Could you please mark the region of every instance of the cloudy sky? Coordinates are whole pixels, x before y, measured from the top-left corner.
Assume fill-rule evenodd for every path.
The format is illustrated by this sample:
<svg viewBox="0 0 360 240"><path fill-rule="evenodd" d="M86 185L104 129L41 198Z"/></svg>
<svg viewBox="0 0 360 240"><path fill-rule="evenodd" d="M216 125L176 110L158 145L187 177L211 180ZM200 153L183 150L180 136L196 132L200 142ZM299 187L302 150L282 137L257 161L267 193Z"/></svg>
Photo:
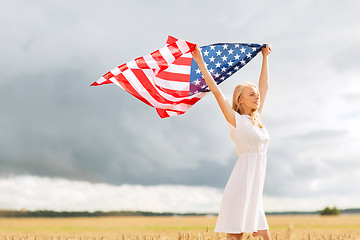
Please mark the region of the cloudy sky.
<svg viewBox="0 0 360 240"><path fill-rule="evenodd" d="M359 207L360 191L360 60L359 1L347 1L253 1L112 1L7 1L0 9L1 42L0 79L0 209L109 210L129 210L218 212L223 191L236 160L235 147L229 135L227 124L213 96L209 94L181 116L161 119L154 110L115 85L92 87L88 86L114 67L164 46L167 36L171 35L201 45L222 42L271 43L273 51L269 58L270 87L261 119L270 133L270 140L264 197L265 211L304 210L317 210L328 205L343 208ZM261 64L261 53L238 73L221 84L221 89L230 101L235 85L247 81L258 82Z"/></svg>

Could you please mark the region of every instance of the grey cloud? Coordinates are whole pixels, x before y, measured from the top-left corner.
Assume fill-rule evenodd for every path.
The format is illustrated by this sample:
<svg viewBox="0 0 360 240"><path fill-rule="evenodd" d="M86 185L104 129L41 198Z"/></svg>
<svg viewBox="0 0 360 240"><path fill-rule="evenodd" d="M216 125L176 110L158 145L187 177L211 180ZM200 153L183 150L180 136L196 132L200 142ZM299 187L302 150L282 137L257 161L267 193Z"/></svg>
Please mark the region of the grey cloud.
<svg viewBox="0 0 360 240"><path fill-rule="evenodd" d="M337 147L342 141L346 141L347 132L342 130L330 130L326 131L320 130L316 130L300 135L295 135L288 137L280 143L270 146L268 160L267 178L265 184L265 193L270 196L302 197L306 196L313 197L329 194L354 194L360 190L359 185L355 183L360 180L359 167L357 159L360 155L344 153L340 158L337 153L344 150ZM320 152L328 154L315 154ZM332 156L332 151L335 156Z"/></svg>
<svg viewBox="0 0 360 240"><path fill-rule="evenodd" d="M350 40L351 44L347 44L345 43L344 45L340 44L339 48L329 60L329 63L332 67L342 71L351 71L358 72L359 70L360 62L359 57L360 51L358 42L353 40ZM351 37L354 38L354 36Z"/></svg>
<svg viewBox="0 0 360 240"><path fill-rule="evenodd" d="M293 135L287 138L289 139L286 140L312 140L310 141L320 140L333 139L338 137L342 137L348 133L344 130L314 130L316 131L311 131L305 134L297 135Z"/></svg>
<svg viewBox="0 0 360 240"><path fill-rule="evenodd" d="M353 93L348 93L350 94L346 94L342 95L343 99L348 101L352 102L356 101L354 102L360 101L360 92L359 94Z"/></svg>

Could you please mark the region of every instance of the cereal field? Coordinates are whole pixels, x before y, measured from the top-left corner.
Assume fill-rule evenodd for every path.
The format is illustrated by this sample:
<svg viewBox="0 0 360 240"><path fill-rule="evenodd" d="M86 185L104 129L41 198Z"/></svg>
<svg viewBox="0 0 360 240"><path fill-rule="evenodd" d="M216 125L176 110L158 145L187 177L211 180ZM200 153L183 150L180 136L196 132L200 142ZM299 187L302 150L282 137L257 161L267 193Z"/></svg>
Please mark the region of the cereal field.
<svg viewBox="0 0 360 240"><path fill-rule="evenodd" d="M173 239L183 240L198 239L226 239L226 234L222 233L218 234L213 232L216 221L216 217L196 216L178 217L116 217L82 218L0 218L0 240L12 240L31 239L70 240L74 239L83 240L91 239L96 240L117 239L121 240L130 239L138 240ZM269 216L267 217L270 228L272 239L360 239L360 215L348 215L325 217L314 215L306 215L300 216ZM254 239L250 234L245 234L243 239Z"/></svg>

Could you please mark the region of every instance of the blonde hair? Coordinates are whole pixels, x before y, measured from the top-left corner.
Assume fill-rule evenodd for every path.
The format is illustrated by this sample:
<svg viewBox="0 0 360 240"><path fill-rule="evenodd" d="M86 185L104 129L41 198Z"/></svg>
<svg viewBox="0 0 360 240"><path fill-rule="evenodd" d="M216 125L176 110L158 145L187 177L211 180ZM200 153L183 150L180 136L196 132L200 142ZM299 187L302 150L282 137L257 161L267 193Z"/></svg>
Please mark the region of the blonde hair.
<svg viewBox="0 0 360 240"><path fill-rule="evenodd" d="M242 96L243 90L245 87L252 86L256 88L257 89L256 85L250 82L245 82L247 83L241 84L235 87L233 95L233 100L232 109L233 109L240 114L243 114L243 110L240 104L239 103L240 99ZM260 120L260 116L257 114L255 108L251 113L251 119L254 126L258 126L262 129L263 125Z"/></svg>

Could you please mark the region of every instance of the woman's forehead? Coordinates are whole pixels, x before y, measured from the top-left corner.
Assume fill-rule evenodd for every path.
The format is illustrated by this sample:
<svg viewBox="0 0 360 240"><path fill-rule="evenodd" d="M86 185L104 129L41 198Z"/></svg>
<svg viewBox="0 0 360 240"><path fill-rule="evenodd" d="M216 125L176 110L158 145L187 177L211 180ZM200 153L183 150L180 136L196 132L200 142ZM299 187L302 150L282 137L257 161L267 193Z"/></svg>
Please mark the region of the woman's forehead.
<svg viewBox="0 0 360 240"><path fill-rule="evenodd" d="M245 90L248 92L258 92L258 90L255 86L249 85L247 86L246 86Z"/></svg>

